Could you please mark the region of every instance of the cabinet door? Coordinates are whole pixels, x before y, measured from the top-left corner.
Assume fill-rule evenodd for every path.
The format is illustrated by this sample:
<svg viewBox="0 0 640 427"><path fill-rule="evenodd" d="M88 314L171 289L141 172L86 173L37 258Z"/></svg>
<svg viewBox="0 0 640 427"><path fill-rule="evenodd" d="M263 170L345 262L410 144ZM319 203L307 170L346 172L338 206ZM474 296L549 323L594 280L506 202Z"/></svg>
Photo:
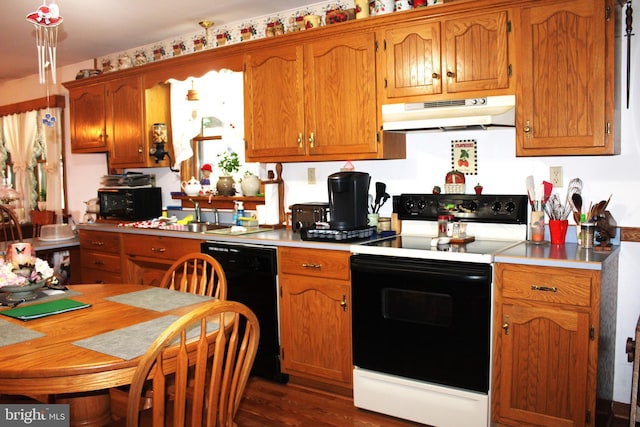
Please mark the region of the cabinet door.
<svg viewBox="0 0 640 427"><path fill-rule="evenodd" d="M246 161L279 161L283 158L302 158L305 153L304 105L302 98L302 84L303 74L302 47L289 45L250 52L245 56L245 119Z"/></svg>
<svg viewBox="0 0 640 427"><path fill-rule="evenodd" d="M396 98L440 94L442 91L440 23L436 22L393 27L385 31L383 37L382 68L385 72L382 84L384 97L387 102Z"/></svg>
<svg viewBox="0 0 640 427"><path fill-rule="evenodd" d="M70 90L69 94L70 104L70 118L71 148L73 153L104 152L108 151L107 143L108 139L105 128L106 108L106 101L104 85L100 84Z"/></svg>
<svg viewBox="0 0 640 427"><path fill-rule="evenodd" d="M443 72L446 85L446 93L453 93L491 90L509 88L509 69L507 11L459 18L446 21L444 28L445 63Z"/></svg>
<svg viewBox="0 0 640 427"><path fill-rule="evenodd" d="M281 292L280 307L282 362L283 371L290 374L319 379L329 380L336 383L350 386L352 372L351 339L350 286L343 281L292 275L282 275L280 280Z"/></svg>
<svg viewBox="0 0 640 427"><path fill-rule="evenodd" d="M612 54L614 21L611 5L607 8L604 0L575 0L542 5L523 7L520 11L521 26L519 47L517 52L519 69L517 82L516 128L517 156L554 155L581 155L612 154L616 151L610 127L613 120L613 104L608 104L607 97L613 96L612 75L614 67Z"/></svg>
<svg viewBox="0 0 640 427"><path fill-rule="evenodd" d="M149 154L144 152L144 138L145 134L143 116L143 90L140 76L115 80L107 84L107 103L108 107L107 118L107 128L110 136L109 153L109 167L114 168L135 167L141 165Z"/></svg>
<svg viewBox="0 0 640 427"><path fill-rule="evenodd" d="M504 304L502 308L499 344L496 348L497 370L494 374L494 392L498 401L497 421L510 425L571 426L584 426L587 418L587 388L590 323L589 314L550 307L525 306Z"/></svg>
<svg viewBox="0 0 640 427"><path fill-rule="evenodd" d="M309 156L330 156L334 159L347 159L351 155L366 153L375 153L377 149L377 127L375 53L375 35L371 32L366 33L354 33L312 42L304 47L304 70L305 128Z"/></svg>

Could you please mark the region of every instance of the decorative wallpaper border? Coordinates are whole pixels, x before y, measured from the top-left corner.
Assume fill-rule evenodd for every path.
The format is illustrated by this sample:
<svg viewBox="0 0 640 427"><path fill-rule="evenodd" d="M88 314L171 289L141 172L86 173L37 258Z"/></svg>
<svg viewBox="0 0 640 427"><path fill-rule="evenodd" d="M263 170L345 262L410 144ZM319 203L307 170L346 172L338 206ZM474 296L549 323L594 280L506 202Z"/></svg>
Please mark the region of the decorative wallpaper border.
<svg viewBox="0 0 640 427"><path fill-rule="evenodd" d="M113 53L106 56L96 58L97 68L104 72L108 72L140 65L151 62L155 62L181 55L193 53L203 50L242 42L288 32L299 31L304 28L302 24L304 15L320 15L322 20L324 26L326 11L355 8L353 0L340 0L331 2L323 2L309 5L301 9L291 9L274 14L257 17L209 28L209 40L206 39L206 33L204 29L188 34L142 46L130 50Z"/></svg>

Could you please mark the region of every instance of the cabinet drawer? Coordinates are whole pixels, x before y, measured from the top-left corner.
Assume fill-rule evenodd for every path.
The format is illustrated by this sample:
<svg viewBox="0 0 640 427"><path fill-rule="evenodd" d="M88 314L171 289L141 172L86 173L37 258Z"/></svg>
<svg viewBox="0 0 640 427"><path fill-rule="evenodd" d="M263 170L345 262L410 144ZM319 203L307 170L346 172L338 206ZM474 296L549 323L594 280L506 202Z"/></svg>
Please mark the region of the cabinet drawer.
<svg viewBox="0 0 640 427"><path fill-rule="evenodd" d="M83 250L91 250L119 254L120 248L120 234L118 233L92 231L80 230L79 235L80 245Z"/></svg>
<svg viewBox="0 0 640 427"><path fill-rule="evenodd" d="M278 261L282 273L314 276L344 280L350 280L350 268L349 264L350 252L346 251L337 251L280 247Z"/></svg>
<svg viewBox="0 0 640 427"><path fill-rule="evenodd" d="M573 269L534 267L530 266L512 265L506 266L499 264L497 269L502 296L506 298L524 299L539 302L550 302L589 307L591 303L592 286L595 280L593 273L589 270L579 270Z"/></svg>
<svg viewBox="0 0 640 427"><path fill-rule="evenodd" d="M122 238L123 248L126 255L132 257L137 256L175 260L188 253L195 252L200 252L201 241L193 239L186 239L158 236L130 234L123 234Z"/></svg>
<svg viewBox="0 0 640 427"><path fill-rule="evenodd" d="M90 268L110 272L121 272L121 260L120 256L95 251L83 250L81 252L81 264L83 268Z"/></svg>
<svg viewBox="0 0 640 427"><path fill-rule="evenodd" d="M87 268L83 267L81 271L83 284L91 284L95 283L98 284L115 283L113 284L123 283L121 275L113 272L108 272L101 270L91 268Z"/></svg>

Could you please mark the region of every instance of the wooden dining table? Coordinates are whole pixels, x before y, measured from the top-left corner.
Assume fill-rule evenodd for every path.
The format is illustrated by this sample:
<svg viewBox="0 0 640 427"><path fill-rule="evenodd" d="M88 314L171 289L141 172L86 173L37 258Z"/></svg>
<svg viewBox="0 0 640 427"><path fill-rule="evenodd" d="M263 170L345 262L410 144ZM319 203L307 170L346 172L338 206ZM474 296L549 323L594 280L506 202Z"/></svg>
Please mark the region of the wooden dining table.
<svg viewBox="0 0 640 427"><path fill-rule="evenodd" d="M87 308L24 321L0 315L0 322L6 321L35 332L42 336L0 347L0 394L7 395L48 396L48 403L69 403L71 425L98 426L107 424L111 419L109 389L130 384L140 356L128 359L108 354L78 345L82 341L125 328L129 329L144 322L152 322L164 317L180 316L205 303L207 297L201 297L193 303L160 311L115 301L110 298L132 295L143 290L155 289L148 292L177 292L148 286L129 284L88 284L68 286L74 295L64 297L92 305ZM122 340L130 339L124 334ZM0 311L9 307L0 307Z"/></svg>

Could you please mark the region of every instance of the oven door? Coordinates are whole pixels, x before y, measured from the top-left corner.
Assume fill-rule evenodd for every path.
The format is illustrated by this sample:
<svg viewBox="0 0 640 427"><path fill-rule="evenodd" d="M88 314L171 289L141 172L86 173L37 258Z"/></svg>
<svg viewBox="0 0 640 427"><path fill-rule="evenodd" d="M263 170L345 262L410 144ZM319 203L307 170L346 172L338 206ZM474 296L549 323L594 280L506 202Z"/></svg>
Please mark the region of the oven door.
<svg viewBox="0 0 640 427"><path fill-rule="evenodd" d="M352 286L353 358L356 367L488 394L489 385L491 288L492 280L492 266L488 264L402 258L371 255L351 255Z"/></svg>

